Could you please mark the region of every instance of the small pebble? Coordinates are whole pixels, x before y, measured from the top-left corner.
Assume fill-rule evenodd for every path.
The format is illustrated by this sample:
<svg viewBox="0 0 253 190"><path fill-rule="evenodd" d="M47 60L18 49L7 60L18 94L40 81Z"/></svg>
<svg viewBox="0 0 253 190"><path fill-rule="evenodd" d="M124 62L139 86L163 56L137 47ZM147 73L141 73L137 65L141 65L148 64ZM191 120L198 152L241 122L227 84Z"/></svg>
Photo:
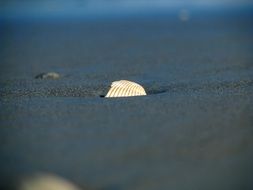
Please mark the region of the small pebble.
<svg viewBox="0 0 253 190"><path fill-rule="evenodd" d="M46 73L42 73L34 77L37 79L55 79L53 80L58 79L60 78L60 74L59 74L55 72L50 72Z"/></svg>

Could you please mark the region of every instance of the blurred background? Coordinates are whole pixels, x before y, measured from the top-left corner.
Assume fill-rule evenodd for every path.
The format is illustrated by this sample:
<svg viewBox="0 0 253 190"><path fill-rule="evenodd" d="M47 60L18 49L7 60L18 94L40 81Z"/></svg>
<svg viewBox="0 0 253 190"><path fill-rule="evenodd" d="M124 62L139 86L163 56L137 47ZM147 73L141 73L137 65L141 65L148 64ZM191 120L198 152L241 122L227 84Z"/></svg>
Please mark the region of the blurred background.
<svg viewBox="0 0 253 190"><path fill-rule="evenodd" d="M12 0L6 1L2 0L0 4L1 9L0 10L2 16L13 17L22 17L29 16L33 17L66 16L86 16L106 14L139 13L143 11L159 11L168 9L200 7L205 8L223 8L227 9L233 7L231 8L245 7L252 6L253 2L250 0L183 0L179 1L173 0L72 0L74 1L66 0L56 0L52 1L46 0L45 1L39 0L23 0L25 1Z"/></svg>

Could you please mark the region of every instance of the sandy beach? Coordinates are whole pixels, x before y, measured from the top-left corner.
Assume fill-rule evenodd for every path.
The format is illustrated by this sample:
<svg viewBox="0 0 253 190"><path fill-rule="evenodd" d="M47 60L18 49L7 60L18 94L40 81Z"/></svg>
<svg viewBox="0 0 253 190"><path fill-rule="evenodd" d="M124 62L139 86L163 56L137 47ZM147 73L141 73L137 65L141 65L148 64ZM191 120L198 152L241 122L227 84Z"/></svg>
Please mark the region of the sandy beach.
<svg viewBox="0 0 253 190"><path fill-rule="evenodd" d="M236 190L240 189L249 190L253 188L253 40L252 10L232 10L228 11L215 10L211 11L193 11L188 21L180 20L176 12L147 15L98 18L44 19L35 20L29 19L0 20L0 138L0 186L5 189L12 188L20 177L38 172L48 172L65 178L82 188L86 187L97 190L134 190L175 189L179 190L198 189ZM112 81L123 79L135 81L144 86L149 95L141 97L117 98L100 98L107 93ZM34 78L42 72L58 72L61 77L56 80Z"/></svg>

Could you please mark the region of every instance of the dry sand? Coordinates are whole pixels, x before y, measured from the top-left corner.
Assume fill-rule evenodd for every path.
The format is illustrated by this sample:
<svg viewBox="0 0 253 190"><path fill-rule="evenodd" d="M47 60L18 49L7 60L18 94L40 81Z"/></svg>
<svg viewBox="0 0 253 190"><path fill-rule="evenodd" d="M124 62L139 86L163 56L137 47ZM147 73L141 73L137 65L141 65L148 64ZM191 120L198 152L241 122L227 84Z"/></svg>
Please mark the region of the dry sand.
<svg viewBox="0 0 253 190"><path fill-rule="evenodd" d="M225 13L221 11L214 14L210 12L197 12L192 14L189 20L182 22L174 15L163 15L135 17L96 19L21 21L1 21L0 27L0 60L1 64L0 89L1 96L0 107L0 182L3 187L10 187L22 176L40 172L48 172L66 178L81 187L87 186L98 190L132 190L175 189L179 190L198 189L220 189L224 190L241 189L253 189L253 161L253 37L252 13L246 12L229 12ZM141 97L106 99L99 96L105 95L111 81L125 79L135 81L144 86L149 95ZM61 76L58 80L42 79L34 79L37 75L44 72L58 72Z"/></svg>

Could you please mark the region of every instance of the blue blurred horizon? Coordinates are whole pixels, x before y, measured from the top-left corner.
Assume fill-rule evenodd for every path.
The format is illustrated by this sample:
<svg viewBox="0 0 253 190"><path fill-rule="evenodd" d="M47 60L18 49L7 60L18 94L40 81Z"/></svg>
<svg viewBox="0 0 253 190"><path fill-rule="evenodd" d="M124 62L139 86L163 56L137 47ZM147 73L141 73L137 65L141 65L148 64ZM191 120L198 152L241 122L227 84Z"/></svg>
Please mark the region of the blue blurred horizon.
<svg viewBox="0 0 253 190"><path fill-rule="evenodd" d="M11 0L7 1L0 1L0 16L12 17L33 16L55 16L70 15L74 16L93 15L116 13L149 11L165 9L187 8L196 7L208 8L219 7L227 8L232 7L249 6L253 6L253 0L181 0L180 2L175 0L109 0L77 0L73 1L65 0L56 0L52 1L48 0L26 0L21 2L17 0Z"/></svg>

